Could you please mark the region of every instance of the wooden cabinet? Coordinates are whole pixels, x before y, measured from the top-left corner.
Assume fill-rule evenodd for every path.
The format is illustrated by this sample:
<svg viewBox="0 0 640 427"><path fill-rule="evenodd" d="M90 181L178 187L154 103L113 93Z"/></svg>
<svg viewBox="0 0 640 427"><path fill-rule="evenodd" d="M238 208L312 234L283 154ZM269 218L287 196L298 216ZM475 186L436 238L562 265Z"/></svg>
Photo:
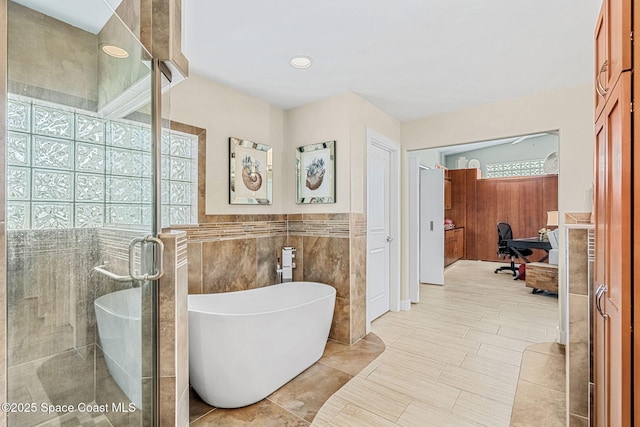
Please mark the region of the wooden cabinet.
<svg viewBox="0 0 640 427"><path fill-rule="evenodd" d="M445 231L445 252L444 261L445 267L460 259L464 257L465 237L464 228L457 228L455 229Z"/></svg>
<svg viewBox="0 0 640 427"><path fill-rule="evenodd" d="M595 110L595 118L599 117L611 92L622 72L632 69L632 23L631 18L632 0L604 0L597 20L594 34L595 54L594 74L595 88L594 92L596 109Z"/></svg>
<svg viewBox="0 0 640 427"><path fill-rule="evenodd" d="M629 0L604 0L595 28L595 142L594 205L595 227L594 287L595 302L592 311L594 338L594 412L590 424L597 426L621 426L634 425L635 408L640 408L640 393L634 393L634 387L640 386L640 339L633 337L632 326L635 318L636 330L640 322L640 300L640 291L634 283L639 281L634 276L634 271L640 271L640 253L634 250L633 240L640 240L640 199L634 196L633 186L640 186L640 158L639 150L632 148L634 144L640 144L640 119L635 95L640 82L637 70L633 71L633 57L639 58L640 44L632 45L633 22L640 23L640 2Z"/></svg>
<svg viewBox="0 0 640 427"><path fill-rule="evenodd" d="M452 205L452 196L451 191L452 191L451 187L452 187L450 179L445 179L444 182L444 206L445 210L451 209Z"/></svg>
<svg viewBox="0 0 640 427"><path fill-rule="evenodd" d="M465 252L464 257L467 259L476 259L475 254L476 206L476 183L480 176L480 169L470 168L468 169L462 169L450 170L451 192L451 208L445 211L445 217L451 218L457 227L465 229Z"/></svg>
<svg viewBox="0 0 640 427"><path fill-rule="evenodd" d="M547 211L558 210L558 192L557 187L558 179L557 175L543 175L543 176L508 178L500 178L482 179L477 181L476 218L476 259L494 261L503 261L497 254L497 222L506 222L510 224L515 238L537 236L539 229L546 226L547 218ZM541 258L544 254L539 250L529 258L533 260Z"/></svg>
<svg viewBox="0 0 640 427"><path fill-rule="evenodd" d="M632 366L633 355L632 340L632 279L633 275L632 262L633 198L632 181L633 177L631 105L632 97L632 72L623 72L620 78L608 95L608 99L596 123L595 130L596 137L595 188L595 278L594 282L596 305L593 316L594 323L595 389L595 426L632 426L633 385Z"/></svg>

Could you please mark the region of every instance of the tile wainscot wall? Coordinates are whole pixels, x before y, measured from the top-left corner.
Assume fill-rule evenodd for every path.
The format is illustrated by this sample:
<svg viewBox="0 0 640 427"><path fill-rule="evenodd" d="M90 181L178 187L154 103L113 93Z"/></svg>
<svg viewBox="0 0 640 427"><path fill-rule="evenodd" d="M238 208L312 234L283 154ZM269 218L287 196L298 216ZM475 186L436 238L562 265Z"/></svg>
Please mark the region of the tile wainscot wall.
<svg viewBox="0 0 640 427"><path fill-rule="evenodd" d="M296 247L296 267L293 274L294 281L315 281L329 284L336 289L337 295L330 338L346 344L353 344L365 335L366 311L366 215L357 213L337 214L243 215L206 215L207 222L196 225L173 226L172 230L184 230L187 234L188 245L189 293L213 293L251 289L276 284L278 279L276 270L282 246Z"/></svg>

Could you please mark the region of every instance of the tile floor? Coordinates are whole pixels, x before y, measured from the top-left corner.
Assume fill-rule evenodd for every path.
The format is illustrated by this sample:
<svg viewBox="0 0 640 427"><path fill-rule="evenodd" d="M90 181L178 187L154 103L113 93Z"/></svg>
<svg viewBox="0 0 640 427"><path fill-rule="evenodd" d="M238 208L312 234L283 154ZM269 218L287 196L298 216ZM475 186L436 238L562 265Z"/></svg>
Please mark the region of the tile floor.
<svg viewBox="0 0 640 427"><path fill-rule="evenodd" d="M420 304L413 305L410 311L386 314L372 323L372 331L382 339L386 346L385 352L340 389L323 406L313 421L313 426L492 426L543 426L564 425L564 382L563 376L564 356L551 344L530 347L535 344L555 341L558 305L557 296L545 293L535 294L520 281L514 281L508 273L493 274L497 264L462 260L446 270L444 287L421 285ZM518 403L515 413L516 425L511 422L514 400ZM553 366L552 376L544 375L548 366ZM555 403L552 408L544 404L554 399ZM537 400L546 394L550 400ZM540 413L554 413L543 418Z"/></svg>
<svg viewBox="0 0 640 427"><path fill-rule="evenodd" d="M538 426L553 427L562 427L566 425L566 418L565 409L566 405L565 386L566 382L564 348L556 343L541 343L529 346L524 351L513 409L510 423L511 427L534 427Z"/></svg>
<svg viewBox="0 0 640 427"><path fill-rule="evenodd" d="M203 402L192 389L190 393L190 426L240 426L251 425L263 427L298 426L309 426L319 410L329 397L355 376L373 360L384 351L385 345L375 334L370 334L352 346L329 340L321 359L305 371L262 401L244 408L234 409L217 409Z"/></svg>
<svg viewBox="0 0 640 427"><path fill-rule="evenodd" d="M421 303L413 305L410 311L386 314L372 323L373 334L351 347L330 342L322 359L302 374L261 402L243 409L231 410L214 409L192 395L191 426L239 426L248 425L271 426L395 426L509 426L528 427L564 425L564 357L561 347L554 344L557 319L557 296L545 293L535 294L520 281L513 281L510 273L493 274L497 264L471 261L459 261L446 270L444 287L421 285ZM387 347L377 359L374 354L383 348L376 335ZM320 386L317 393L308 391L311 384Z"/></svg>

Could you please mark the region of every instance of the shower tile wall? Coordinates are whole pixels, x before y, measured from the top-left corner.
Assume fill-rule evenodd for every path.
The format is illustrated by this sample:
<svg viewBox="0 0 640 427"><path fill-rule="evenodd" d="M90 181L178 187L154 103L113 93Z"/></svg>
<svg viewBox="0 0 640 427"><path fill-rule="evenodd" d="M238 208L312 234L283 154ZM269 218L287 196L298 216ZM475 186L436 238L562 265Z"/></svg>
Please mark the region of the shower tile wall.
<svg viewBox="0 0 640 427"><path fill-rule="evenodd" d="M173 226L174 230L186 230L188 239L189 277L189 293L214 293L257 288L277 283L276 265L282 246L296 246L296 268L294 272L294 280L316 281L330 284L336 288L337 297L330 337L343 343L352 344L365 335L366 237L366 220L364 214L298 214L294 215L234 215L206 216L209 223L190 226Z"/></svg>
<svg viewBox="0 0 640 427"><path fill-rule="evenodd" d="M276 283L276 266L280 248L286 244L287 230L285 215L241 215L233 216L221 215L208 217L212 222L199 225L172 226L172 230L183 230L187 232L188 241L189 277L189 293L213 293L256 288Z"/></svg>
<svg viewBox="0 0 640 427"><path fill-rule="evenodd" d="M97 334L93 301L100 296L121 289L131 287L131 282L118 283L94 272L93 267L107 260L115 273L125 273L127 264L123 251L135 233L131 231L101 228L84 229L36 230L9 231L8 237L11 244L8 248L8 316L10 325L7 350L9 381L8 400L15 402L45 402L53 404L76 404L82 402L128 402L106 370ZM57 414L35 413L9 414L9 425L35 425L57 416ZM136 413L127 415L132 418L141 416ZM106 414L110 419L116 414Z"/></svg>
<svg viewBox="0 0 640 427"><path fill-rule="evenodd" d="M8 399L14 402L48 402L56 404L85 402L88 395L93 397L93 361L95 337L95 321L91 320L93 315L92 296L92 269L98 258L95 229L82 230L44 230L10 231L8 237L11 244L7 249L8 253L8 311L9 324L8 349L9 380ZM30 414L9 414L9 424L14 425L33 425L52 417L39 412Z"/></svg>
<svg viewBox="0 0 640 427"><path fill-rule="evenodd" d="M588 425L590 413L589 404L590 400L589 389L591 364L591 343L590 328L593 287L593 279L590 273L589 264L593 262L593 245L594 241L593 224L589 223L590 214L571 213L565 215L565 232L566 260L569 316L569 340L567 348L567 366L568 384L567 407L570 419L570 425ZM582 215L583 223L578 220Z"/></svg>
<svg viewBox="0 0 640 427"><path fill-rule="evenodd" d="M164 274L159 283L159 348L158 361L159 365L160 411L160 426L177 426L187 425L189 421L189 389L188 366L188 297L188 291L187 244L186 233L181 231L173 231L159 235L164 244Z"/></svg>

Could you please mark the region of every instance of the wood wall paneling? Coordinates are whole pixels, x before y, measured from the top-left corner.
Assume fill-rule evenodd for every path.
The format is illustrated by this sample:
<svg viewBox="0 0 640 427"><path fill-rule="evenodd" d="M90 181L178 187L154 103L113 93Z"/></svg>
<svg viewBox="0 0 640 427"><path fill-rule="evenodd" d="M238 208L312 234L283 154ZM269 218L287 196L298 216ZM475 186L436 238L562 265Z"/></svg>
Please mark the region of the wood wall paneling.
<svg viewBox="0 0 640 427"><path fill-rule="evenodd" d="M481 171L478 169L465 169L465 196L466 218L464 226L465 228L465 259L477 259L477 251L476 247L477 243L476 239L477 227L477 198L476 189L477 181L481 176Z"/></svg>
<svg viewBox="0 0 640 427"><path fill-rule="evenodd" d="M497 236L496 223L503 221L509 223L512 227L514 238L525 237L533 237L538 235L538 230L546 226L547 210L557 210L558 202L557 175L544 175L546 176L482 179L477 181L476 201L477 205L476 223L477 229L475 234L476 242L476 259L492 261L502 261L497 255ZM534 260L541 258L544 254L541 250L533 254L529 259Z"/></svg>

